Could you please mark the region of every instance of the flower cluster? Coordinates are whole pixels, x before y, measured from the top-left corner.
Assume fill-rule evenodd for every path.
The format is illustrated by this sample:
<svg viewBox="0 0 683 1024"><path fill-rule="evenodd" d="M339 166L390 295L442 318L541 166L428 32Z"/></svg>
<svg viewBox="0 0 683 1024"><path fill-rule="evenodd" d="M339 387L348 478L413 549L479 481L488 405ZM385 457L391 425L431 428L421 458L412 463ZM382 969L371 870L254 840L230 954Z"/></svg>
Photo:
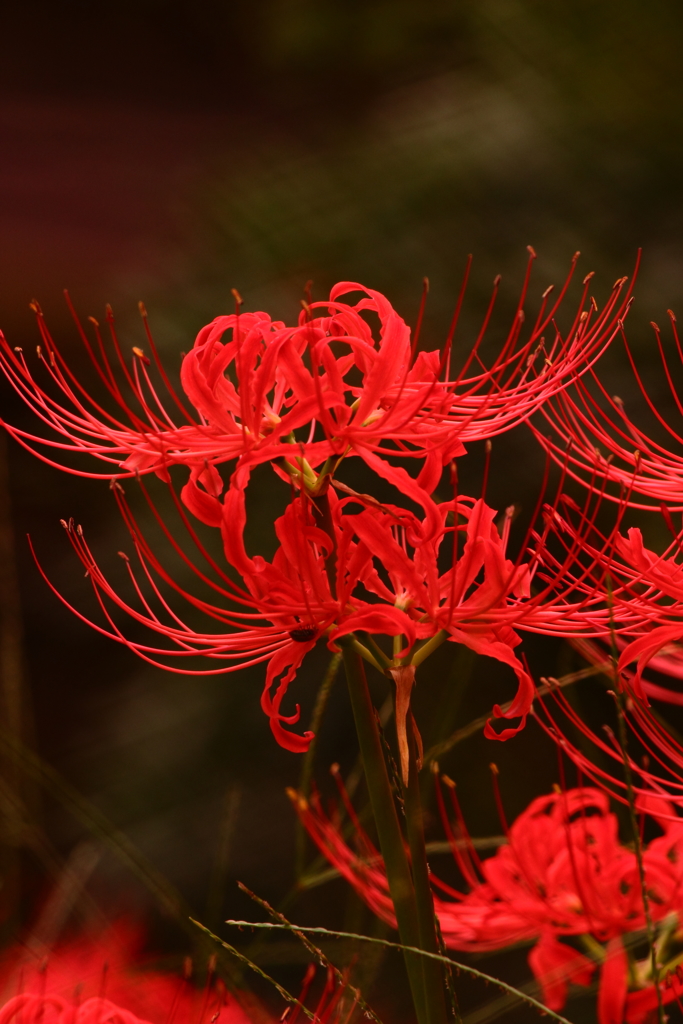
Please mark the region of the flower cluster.
<svg viewBox="0 0 683 1024"><path fill-rule="evenodd" d="M619 841L617 820L603 791L589 787L555 792L535 799L510 827L505 840L494 855L482 861L466 829L453 788L449 787L456 816L455 826L450 822L438 788L443 820L454 857L469 891L462 893L432 875L435 911L448 949L476 951L501 949L519 942L534 942L528 962L542 989L544 1001L552 1010L561 1010L566 1001L569 983L587 985L599 975L598 1012L600 1024L644 1024L657 1001L651 961L635 957L644 940L646 917L636 853ZM683 952L683 821L668 801L653 795L639 800L638 810L664 832L643 850L643 864L651 918L658 930L657 955L661 965L661 990L664 1003L683 997L683 980L679 966ZM292 792L293 803L312 840L379 917L393 925L394 917L382 860L357 819L353 819L354 848L345 840L338 814L327 815L317 794L309 801Z"/></svg>
<svg viewBox="0 0 683 1024"><path fill-rule="evenodd" d="M488 737L506 739L523 726L534 694L531 678L517 651L521 631L605 638L613 627L635 638L651 627L648 608L633 594L606 602L605 590L576 558L585 547L581 536L551 560L547 525L530 534L514 560L506 553L512 508L500 517L483 499L459 495L453 466L454 499L442 501L435 494L443 473L470 441L488 438L525 420L590 368L619 330L630 301L625 278L618 281L601 313L588 299L589 275L567 332L561 334L555 318L572 274L553 303L547 289L523 341L528 272L517 309L500 351L487 367L481 349L494 301L461 371L451 374L451 348L462 296L444 348L418 352L418 340L382 294L346 281L333 288L327 301L305 303L296 327L273 321L262 312L222 315L201 331L181 366L182 397L173 389L148 331L154 369L142 350L135 348L131 365L124 358L111 315L107 316L118 369L110 362L97 323L92 342L79 322L83 343L116 411L108 413L71 371L36 308L41 335L40 362L61 393L61 403L33 377L23 353L0 341L0 366L54 437L39 437L5 424L22 445L48 447L41 457L56 465L69 452L94 456L104 465L99 474L68 465L69 471L110 478L134 542L135 560L125 559L133 591L129 599L104 576L80 529L65 521L71 542L86 569L106 622L94 626L146 659L176 672L216 674L268 662L262 704L278 742L292 751L306 750L311 734L292 731L300 712L282 710L286 691L305 655L321 637L334 649L345 639L395 682L405 705L417 666L436 645L449 639L509 665L518 679L517 693L508 711L494 707ZM154 472L167 482L199 564L193 561L153 505L160 527L209 595L184 590L163 566L135 522L119 480ZM247 492L252 471L265 463L290 490L290 502L275 523L278 548L271 562L246 550ZM394 503L356 492L343 477L354 459L362 459L381 489L393 488ZM163 639L163 646L129 639L111 607L122 611ZM227 567L218 565L200 538L195 520L220 531ZM173 592L209 619L203 630L173 606ZM189 473L176 496L169 471L182 464ZM362 643L359 634L391 638L391 656L374 640ZM354 304L341 300L353 291L362 295ZM598 576L607 573L595 554ZM210 666L197 669L197 654Z"/></svg>
<svg viewBox="0 0 683 1024"><path fill-rule="evenodd" d="M681 460L630 421L620 400L610 398L595 365L614 339L624 335L632 288L623 277L600 309L589 293L590 274L564 330L558 325L576 261L556 299L547 288L532 317L526 313L533 250L521 295L498 351L491 358L486 340L498 287L459 370L452 351L467 275L444 346L427 352L410 328L382 294L354 282L340 282L323 302L305 301L295 323L273 320L264 312L244 312L236 292L236 309L204 327L182 362L178 390L163 367L142 308L151 358L140 348L125 356L109 310L107 343L97 323L77 327L104 397L101 401L72 371L35 306L41 338L38 355L46 381L33 373L28 359L0 336L0 369L46 428L45 436L5 423L8 433L43 460L69 472L108 480L133 542L132 557L123 553L124 585L106 574L74 520L62 523L92 587L100 618L72 609L81 619L148 662L176 673L211 676L265 663L261 704L278 744L293 752L305 752L312 740L287 692L306 656L320 641L356 660L346 670L376 823L386 866L354 818L360 850L352 850L317 798L295 801L303 823L323 851L385 921L398 923L402 944L433 952L437 947L426 862L415 863L421 840L408 834L421 820L418 778L421 740L409 706L418 666L442 643L457 643L505 665L517 681L511 702L493 707L484 735L502 741L524 728L536 690L520 647L525 632L564 637L597 662L608 648L618 713L635 728L656 767L636 765L613 735L597 738L558 690L554 705L629 776L617 779L566 737L546 705L538 722L590 779L658 825L664 833L642 850L621 844L606 795L597 788L560 791L535 800L511 828L506 846L480 863L455 803L456 830L442 814L468 893L432 881L449 899L435 897L434 905L447 946L463 950L497 949L523 940L535 943L529 960L549 1008L563 1007L569 982L589 984L598 973L600 1024L643 1023L653 1006L683 995L683 948L678 923L683 906L683 826L677 812L683 790L683 749L649 711L649 696L681 703L680 695L643 677L649 666L679 678L683 637L683 538L671 516L681 509ZM547 453L547 468L525 531L512 537L513 505L499 513L485 499L492 437L533 419L531 428ZM359 657L393 682L405 824L396 818L393 796ZM251 550L248 527L253 478L265 467L272 475L274 554ZM158 556L123 489L128 479L137 480L166 547L182 562L193 583L180 582ZM406 964L419 1024L438 1024L445 1015L428 974L407 956ZM661 554L647 547L641 529L624 524L629 509L659 509L672 540ZM456 462L474 441L488 442L481 494L462 494ZM67 1003L22 993L1 1012L60 1018L71 1013ZM76 1015L135 1024L145 1012L121 1009L100 995L80 1005ZM174 521L161 511L146 478L155 475L168 486ZM659 427L681 441L646 393L636 369L637 380ZM564 492L571 477L585 485L583 505ZM640 958L639 943L657 933L649 961ZM548 498L552 460L560 467L555 496ZM604 526L603 498L613 501L611 525ZM97 471L77 462L82 454L98 461ZM334 999L315 1015L333 1019ZM146 629L128 634L125 618ZM683 409L662 356L679 412Z"/></svg>

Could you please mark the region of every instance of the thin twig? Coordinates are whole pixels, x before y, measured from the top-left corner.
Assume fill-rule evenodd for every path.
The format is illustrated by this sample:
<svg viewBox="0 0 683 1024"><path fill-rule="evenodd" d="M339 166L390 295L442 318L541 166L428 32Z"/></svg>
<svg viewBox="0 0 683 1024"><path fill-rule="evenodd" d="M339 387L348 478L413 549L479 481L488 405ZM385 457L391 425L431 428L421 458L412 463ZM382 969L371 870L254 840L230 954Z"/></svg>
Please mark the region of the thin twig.
<svg viewBox="0 0 683 1024"><path fill-rule="evenodd" d="M647 889L640 831L638 824L631 764L627 746L627 735L623 694L619 690L613 693L617 711L617 737L622 756L627 793L629 816L633 838L646 927L647 940L649 949L652 975L656 993L659 1024L665 1024L665 1019L660 984L656 945L654 939L654 928L650 908L650 900ZM614 667L615 676L617 672L615 660Z"/></svg>
<svg viewBox="0 0 683 1024"><path fill-rule="evenodd" d="M208 937L221 946L262 978L267 981L276 989L283 999L301 1009L309 1020L316 1021L315 1015L296 998L252 961L230 944L222 939L201 923L190 917L190 922L202 931Z"/></svg>
<svg viewBox="0 0 683 1024"><path fill-rule="evenodd" d="M463 972L495 986L532 1006L542 1015L562 1024L572 1024L566 1018L555 1012L532 997L501 980L451 958L387 940L348 932L331 930L321 927L310 927L290 924L286 925L267 922L251 922L243 920L229 919L224 923L240 928L246 928L297 931L325 936L332 938L346 938L382 946L444 962ZM208 932L200 923L192 922ZM222 939L212 936L217 941L222 943Z"/></svg>
<svg viewBox="0 0 683 1024"><path fill-rule="evenodd" d="M226 881L232 844L236 827L242 795L242 790L237 784L231 783L228 787L224 798L223 811L221 818L216 855L208 886L205 912L207 920L212 924L217 924L220 920L222 904L225 895Z"/></svg>
<svg viewBox="0 0 683 1024"><path fill-rule="evenodd" d="M363 998L359 989L349 983L340 970L327 958L323 952L310 941L302 931L293 926L283 914L276 910L266 901L255 894L242 883L238 882L239 888L260 906L281 925L290 927L294 933L311 955L318 959L324 966L332 970L340 985L350 990L365 1016L378 1024L382 1024L381 1020Z"/></svg>
<svg viewBox="0 0 683 1024"><path fill-rule="evenodd" d="M428 855L450 854L454 846L461 848L473 847L478 850L484 850L497 849L509 842L505 835L486 837L469 837L465 839L456 839L452 842L445 840L432 841L426 844L426 851ZM342 876L340 871L332 866L322 871L303 875L296 884L299 889L311 889ZM318 859L323 861L323 857Z"/></svg>

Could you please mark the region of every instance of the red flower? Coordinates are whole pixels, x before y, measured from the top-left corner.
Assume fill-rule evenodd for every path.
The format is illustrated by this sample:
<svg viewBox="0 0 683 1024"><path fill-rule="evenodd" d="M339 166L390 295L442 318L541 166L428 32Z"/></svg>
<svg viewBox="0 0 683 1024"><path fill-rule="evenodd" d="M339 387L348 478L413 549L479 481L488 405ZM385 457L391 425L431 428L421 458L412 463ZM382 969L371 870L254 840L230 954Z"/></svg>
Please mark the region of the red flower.
<svg viewBox="0 0 683 1024"><path fill-rule="evenodd" d="M173 1021L177 1024L267 1024L275 1019L249 992L229 993L209 960L206 984L202 990L195 988L190 979L192 965L188 958L184 977L140 966L141 933L130 925L117 924L101 935L89 934L59 945L51 951L15 946L0 961L0 1024L168 1024ZM349 970L337 974L328 966L325 983L312 1009L314 1024L348 1023L360 1001L360 994L349 982ZM307 1001L317 971L312 963L306 971L298 998L300 1003ZM293 1024L305 1017L298 1005L287 1018Z"/></svg>
<svg viewBox="0 0 683 1024"><path fill-rule="evenodd" d="M110 310L107 317L116 358L112 367L96 322L94 345L76 319L81 339L115 410L109 413L72 372L48 331L39 307L35 305L42 342L38 357L63 398L55 399L33 376L23 354L0 336L0 366L16 390L52 433L45 437L5 424L12 436L50 464L87 476L117 478L153 471L166 478L169 466L177 463L191 467L191 480L183 495L199 518L205 497L222 493L223 483L216 468L239 459L246 474L258 463L303 457L312 468L350 453L361 456L381 476L387 476L395 459L416 458L423 461L416 487L431 494L447 461L464 451L462 442L491 437L522 421L592 362L612 340L628 299L617 289L600 317L584 309L586 288L568 334L562 337L553 320L573 272L573 267L557 301L549 307L547 289L527 340L520 344L528 271L511 330L497 358L485 368L479 350L492 312L497 286L481 330L461 373L450 377L450 350L462 296L444 349L416 354L417 338L411 339L408 327L382 294L345 281L333 287L329 300L307 306L294 328L259 312L219 316L200 332L180 371L185 398L177 396L158 357L151 334L147 332L158 383L142 350L134 347L131 365L124 359ZM106 464L102 471L81 470L58 461L62 452L86 453ZM380 322L379 340L375 338L365 316L376 313ZM366 295L353 305L339 301L350 290ZM554 340L547 347L543 338L549 327Z"/></svg>
<svg viewBox="0 0 683 1024"><path fill-rule="evenodd" d="M69 537L86 570L108 625L95 627L148 660L172 671L191 674L217 674L268 661L262 704L278 742L295 753L307 749L312 734L299 735L286 728L298 722L299 710L285 715L282 702L303 658L322 636L334 650L343 637L360 633L402 638L401 647L391 658L376 649L356 648L381 671L393 676L407 702L417 666L437 643L450 640L508 665L517 676L518 690L508 710L493 707L493 716L507 724L500 732L487 724L486 736L504 740L523 727L535 692L531 677L516 652L523 631L570 636L608 636L615 613L622 628L634 631L647 619L637 601L622 601L616 613L597 589L571 573L580 537L561 560L551 561L544 536L536 537L526 559L514 562L505 555L511 516L505 516L500 533L494 522L497 513L482 501L462 497L438 504L423 493L423 518L397 505L381 503L333 481L324 494L329 516L323 523L319 494L298 493L274 524L279 545L272 561L247 554L243 538L247 517L243 487L233 484L223 499L205 496L204 519L221 529L227 564L242 577L239 585L209 557L178 502L178 511L213 576L193 564L176 539L175 531L156 515L167 537L203 584L207 583L219 597L219 604L198 597L178 585L160 563L139 530L118 484L114 492L131 532L141 570L140 580L126 558L134 598L123 598L103 574L79 530L69 528ZM128 639L111 614L108 601L167 641L163 647ZM204 631L186 623L169 602L168 587L211 620L211 629ZM193 660L199 654L211 665L198 671Z"/></svg>
<svg viewBox="0 0 683 1024"><path fill-rule="evenodd" d="M171 1014L178 1024L207 1024L216 1017L227 1024L247 1024L268 1019L264 1010L246 992L241 1002L209 971L209 980L203 992L195 989L187 979L139 967L142 938L138 929L119 924L100 936L88 935L59 945L46 956L44 951L32 952L28 947L13 947L0 962L0 1024L155 1024L167 1024Z"/></svg>
<svg viewBox="0 0 683 1024"><path fill-rule="evenodd" d="M521 630L563 635L607 636L614 612L584 566L576 566L580 537L555 559L546 550L547 527L516 563L506 557L509 514L499 534L492 508L466 497L438 505L431 497L445 464L464 450L461 443L502 431L526 418L608 345L627 307L621 281L601 314L585 309L587 278L578 312L566 336L561 336L552 319L570 279L551 309L546 292L527 341L519 345L528 272L518 310L500 354L487 369L478 351L492 307L461 374L447 380L455 321L444 351L415 353L417 340L383 295L346 281L334 287L328 301L306 305L295 328L272 320L263 312L220 317L201 331L181 370L183 388L196 416L172 390L149 337L158 371L185 423L179 426L160 400L139 349L129 370L109 316L112 338L122 372L139 408L127 405L96 329L99 357L81 333L99 375L123 415L114 418L92 403L59 354L38 310L47 371L69 400L70 408L60 406L33 381L22 355L0 346L5 372L34 410L61 435L55 447L88 452L108 463L107 477L155 472L171 483L169 468L174 462L188 466L191 474L181 492L182 504L204 524L220 528L228 565L242 577L238 584L207 555L178 501L178 511L215 577L193 566L198 579L218 594L218 604L182 589L158 562L117 491L142 567L141 581L128 566L135 598L122 598L103 575L79 531L69 530L108 623L99 629L155 664L168 655L171 671L196 673L189 660L199 654L211 664L199 674L214 674L268 661L262 704L279 742L292 751L306 750L311 737L288 730L300 717L281 710L286 691L306 653L322 635L331 645L357 631L402 638L391 659L364 649L363 654L394 679L400 692L399 740L405 755L404 721L416 665L445 638L509 665L518 678L517 693L508 711L493 707L493 716L507 721L499 733L489 723L487 736L504 740L523 727L533 696L533 683L517 652ZM272 562L248 555L243 544L247 487L252 469L267 461L298 495L275 525L279 547ZM422 511L422 515L356 493L334 476L343 459L354 455ZM128 640L114 621L106 599L166 640L167 648ZM220 626L203 632L190 625L168 604L168 587ZM619 603L619 629L637 632L648 612L632 597ZM190 561L156 511L160 526L186 563ZM340 300L349 290L365 293L354 306ZM408 458L419 461L416 476L397 463ZM379 340L374 337L365 316L379 317ZM552 323L553 342L547 347L542 337ZM441 546L448 537L454 555L445 557ZM23 444L39 439L13 430ZM230 464L227 490L220 470ZM456 541L450 535L464 535L461 555Z"/></svg>
<svg viewBox="0 0 683 1024"><path fill-rule="evenodd" d="M473 952L503 948L521 941L535 941L528 962L543 991L544 1000L551 1009L560 1010L566 1001L568 982L586 985L600 966L598 1010L600 1024L621 1024L625 1005L627 1021L644 1022L646 1009L656 1005L656 995L649 971L649 960L633 964L631 981L626 946L646 925L636 857L633 851L619 842L616 817L610 812L606 795L598 789L582 788L536 798L511 826L505 843L494 855L481 862L467 832L455 798L456 830L442 814L454 855L470 891L462 894L431 875L434 888L451 898L433 897L446 947ZM314 842L379 917L395 925L383 863L354 816L356 850L352 850L342 838L339 817L327 817L316 793L309 802L291 793L298 814ZM639 801L639 809L661 825L665 833L646 847L643 859L652 920L661 928L659 955L664 958L676 929L669 926L683 910L683 819L677 819L670 804L654 797ZM665 1002L676 998L680 987L671 984L661 992ZM571 944L571 939L582 941L589 956Z"/></svg>
<svg viewBox="0 0 683 1024"><path fill-rule="evenodd" d="M566 1002L569 982L585 986L590 984L596 967L595 963L573 948L557 940L552 929L543 932L529 955L528 962L541 987L544 1001L551 1010L560 1011Z"/></svg>

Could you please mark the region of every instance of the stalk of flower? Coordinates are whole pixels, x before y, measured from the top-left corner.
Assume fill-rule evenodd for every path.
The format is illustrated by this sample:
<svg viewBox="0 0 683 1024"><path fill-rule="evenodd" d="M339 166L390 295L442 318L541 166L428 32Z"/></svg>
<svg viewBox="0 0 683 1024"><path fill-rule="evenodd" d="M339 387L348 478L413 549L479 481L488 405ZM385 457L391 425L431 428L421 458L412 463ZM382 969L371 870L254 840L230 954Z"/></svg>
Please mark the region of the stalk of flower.
<svg viewBox="0 0 683 1024"><path fill-rule="evenodd" d="M431 873L435 908L447 948L477 952L500 949L521 942L534 942L528 961L549 1008L560 1011L566 1003L570 983L586 986L598 974L598 1018L601 1024L645 1024L657 1003L649 961L637 957L645 922L635 853L619 841L617 822L604 791L586 787L556 791L536 799L506 830L507 840L495 854L482 862L468 832L455 793L454 784L444 777L452 806L449 816L438 781L437 794L445 830L468 891L458 891ZM664 832L644 850L646 876L657 933L657 952L666 982L662 987L663 1001L669 1004L683 995L679 920L683 909L683 821L667 801L652 794L639 800L638 809ZM326 812L317 791L307 800L290 790L294 806L313 841L378 916L390 923L394 919L383 860L355 818L352 848L343 837L338 811Z"/></svg>

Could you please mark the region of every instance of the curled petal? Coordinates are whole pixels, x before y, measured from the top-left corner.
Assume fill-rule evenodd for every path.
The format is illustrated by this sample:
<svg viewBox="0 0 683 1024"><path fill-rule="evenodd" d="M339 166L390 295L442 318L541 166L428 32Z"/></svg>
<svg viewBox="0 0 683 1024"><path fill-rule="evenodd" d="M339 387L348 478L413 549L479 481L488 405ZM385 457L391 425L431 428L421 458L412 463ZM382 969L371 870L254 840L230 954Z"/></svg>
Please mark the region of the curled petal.
<svg viewBox="0 0 683 1024"><path fill-rule="evenodd" d="M359 629L372 633L378 633L390 636L401 634L406 634L407 647L411 647L416 638L416 624L400 609L393 607L374 606L369 605L366 609L350 614L344 619L343 624L332 632L330 638L332 642L338 638Z"/></svg>
<svg viewBox="0 0 683 1024"><path fill-rule="evenodd" d="M214 467L207 468L194 466L191 471L190 479L181 490L181 499L190 512L202 522L209 526L220 527L222 522L223 512L222 505L218 498L222 490L222 482L219 475Z"/></svg>
<svg viewBox="0 0 683 1024"><path fill-rule="evenodd" d="M280 714L280 707L286 692L305 656L315 645L315 639L303 642L294 642L278 651L269 661L265 686L262 694L261 703L262 708L269 718L272 732L280 746L295 753L302 753L307 750L314 735L311 731L306 731L303 735L297 734L283 728L282 723L294 724L300 719L300 709L298 704L294 715L288 716ZM277 678L285 671L274 694L270 693Z"/></svg>
<svg viewBox="0 0 683 1024"><path fill-rule="evenodd" d="M633 661L637 660L637 670L631 684L636 694L647 707L649 703L642 684L642 674L648 663L668 644L683 639L683 625L679 624L657 627L649 633L628 644L624 649L619 659L618 666L620 672L624 671Z"/></svg>
<svg viewBox="0 0 683 1024"><path fill-rule="evenodd" d="M493 729L490 719L486 724L484 732L485 736L490 739L505 740L516 734L524 727L535 693L533 682L529 674L510 646L492 637L477 635L457 629L451 629L451 640L462 643L477 653L493 658L510 666L518 677L518 688L509 709L504 712L497 703L492 710L495 719L509 719L522 718L518 726L497 732Z"/></svg>

